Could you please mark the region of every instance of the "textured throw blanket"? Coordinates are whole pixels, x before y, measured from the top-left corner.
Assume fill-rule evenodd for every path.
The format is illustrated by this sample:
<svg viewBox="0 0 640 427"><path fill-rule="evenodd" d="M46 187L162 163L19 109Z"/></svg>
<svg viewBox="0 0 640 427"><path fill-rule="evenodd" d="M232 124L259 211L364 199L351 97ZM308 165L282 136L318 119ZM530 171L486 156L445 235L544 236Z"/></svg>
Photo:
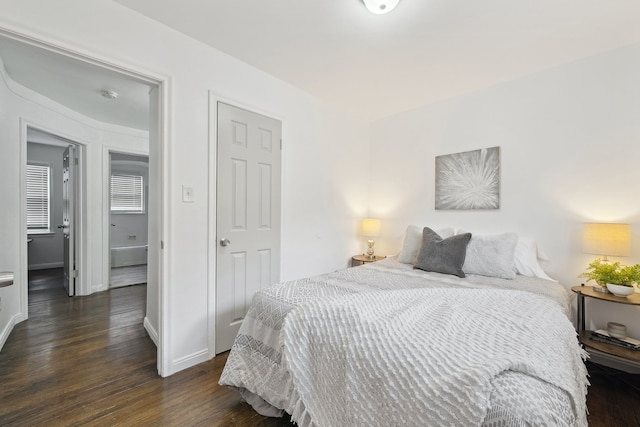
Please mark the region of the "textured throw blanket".
<svg viewBox="0 0 640 427"><path fill-rule="evenodd" d="M575 425L586 426L586 373L579 344L566 345L577 339L574 328L555 303L547 298L519 291L439 289L411 289L385 292L368 292L306 302L294 308L285 318L280 339L284 349L283 362L298 393L291 416L301 427L364 426L476 426L482 424L488 410L494 381L504 371L519 372L553 385L567 393L573 405ZM538 419L539 425L551 425L549 420Z"/></svg>

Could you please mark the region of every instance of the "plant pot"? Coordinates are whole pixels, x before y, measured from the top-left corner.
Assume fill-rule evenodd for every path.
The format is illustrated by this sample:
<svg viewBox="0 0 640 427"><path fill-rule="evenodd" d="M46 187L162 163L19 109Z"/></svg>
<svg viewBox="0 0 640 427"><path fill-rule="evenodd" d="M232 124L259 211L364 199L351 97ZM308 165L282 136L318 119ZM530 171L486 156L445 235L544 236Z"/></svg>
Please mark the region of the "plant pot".
<svg viewBox="0 0 640 427"><path fill-rule="evenodd" d="M610 292L616 296L621 297L626 297L634 293L634 287L632 286L626 286L607 283L607 288Z"/></svg>

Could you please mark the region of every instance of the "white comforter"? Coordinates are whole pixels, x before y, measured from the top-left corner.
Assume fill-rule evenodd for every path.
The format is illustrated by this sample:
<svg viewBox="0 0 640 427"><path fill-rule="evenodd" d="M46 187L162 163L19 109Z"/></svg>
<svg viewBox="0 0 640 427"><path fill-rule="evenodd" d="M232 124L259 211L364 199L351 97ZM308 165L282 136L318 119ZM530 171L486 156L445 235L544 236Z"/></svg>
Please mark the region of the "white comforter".
<svg viewBox="0 0 640 427"><path fill-rule="evenodd" d="M308 302L293 309L286 318L283 327L284 364L290 373L299 397L291 417L302 427L323 426L480 426L488 413L494 378L506 371L520 372L558 387L570 397L578 425L586 425L586 377L580 346L566 346L567 342L576 341L576 331L554 302L546 298L518 291L439 289L394 290L387 293L371 292ZM539 425L559 425L555 414L542 412L534 421ZM537 326L531 323L532 316L543 323Z"/></svg>
<svg viewBox="0 0 640 427"><path fill-rule="evenodd" d="M256 294L237 336L219 383L233 387L261 414L278 417L284 411L296 414L293 419L300 423L305 422L300 417L311 414L305 403L310 398L300 393L305 382L311 381L313 387L319 387L324 380L323 376L308 376L303 369L291 368L296 357L308 358L316 354L294 354L288 359L282 356L298 346L290 341L298 332L285 333L284 325L296 323L288 320L289 316L303 316L308 304L315 308L315 302L356 298L358 294L375 292L379 299L392 303L406 289L419 289L423 292L458 289L461 294L489 293L494 295L513 292L513 298L521 300L524 307L538 295L549 303L542 314L528 309L529 318L523 317L521 322L538 333L528 345L530 350L536 352L551 349L555 358L552 364L572 367L564 372L573 375L580 365L574 366L579 347L574 335L568 338L555 335L555 329L542 328L546 317L561 318L556 323L566 330L569 300L566 290L558 283L520 276L513 280L494 279L480 276L469 276L465 279L415 270L394 260L387 260L359 267L342 270L320 276L287 282L264 289ZM492 378L488 412L482 423L486 427L537 425L579 425L583 422L584 392L580 401L575 391L581 387L569 386L562 380L561 386L533 376L522 369L514 370L508 365L492 368L494 371L508 368ZM479 339L496 344L496 351L510 348L503 339L504 335L493 322L484 329L485 318L504 318L507 325L511 321L503 314L509 303L496 297L489 313L477 314L480 319L454 332L460 322L446 319L448 309L434 312L454 329L435 328L436 319L424 320L424 334L442 334L437 337L402 339L393 346L393 355L379 375L395 370L412 346L423 343L428 351L434 341L455 341L464 344L457 334L473 333L476 326ZM430 383L432 373L411 371L412 383ZM357 402L361 405L369 405L369 399L359 396L360 390L351 388L351 406ZM369 392L376 396L373 404L382 405L389 411L394 406L390 401L378 400L379 394L373 389L385 387L373 386ZM451 348L449 355L434 359L424 356L437 365L441 358L456 360L463 351ZM476 403L460 399L459 406L470 406L469 412L476 413ZM586 384L586 372L578 372L574 378L582 384ZM334 357L335 353L331 352L323 356L318 352L318 362ZM355 419L348 426L369 425ZM465 357L472 357L479 352L469 351ZM435 407L440 399L428 403ZM385 339L370 340L370 345ZM471 366L472 362L466 361L461 366ZM395 332L386 332L396 337L401 336ZM317 425L335 426L321 422ZM415 403L416 399L405 400ZM372 313L374 318L381 315Z"/></svg>

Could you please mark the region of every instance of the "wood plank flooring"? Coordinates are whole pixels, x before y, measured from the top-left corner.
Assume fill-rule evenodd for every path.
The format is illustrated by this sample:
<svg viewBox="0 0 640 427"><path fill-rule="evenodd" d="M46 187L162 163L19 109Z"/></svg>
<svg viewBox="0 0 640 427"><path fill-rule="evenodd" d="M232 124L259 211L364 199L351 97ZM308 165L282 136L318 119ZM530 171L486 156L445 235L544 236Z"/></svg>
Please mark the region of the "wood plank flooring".
<svg viewBox="0 0 640 427"><path fill-rule="evenodd" d="M119 267L112 267L110 273L110 287L113 288L147 283L147 264L139 265Z"/></svg>
<svg viewBox="0 0 640 427"><path fill-rule="evenodd" d="M241 402L238 393L217 384L226 359L226 354L207 362L164 379L158 376L156 365L156 348L142 327L145 303L145 285L113 289L86 297L67 298L63 287L61 270L50 271L34 271L30 278L29 319L16 326L0 354L0 426L110 426L114 425L137 426L277 426L290 425L286 419L269 419L258 415L246 404Z"/></svg>
<svg viewBox="0 0 640 427"><path fill-rule="evenodd" d="M587 401L589 411L588 420L590 426L605 427L625 427L640 426L640 387L640 375L634 375L591 363L587 363L590 377L589 378L591 385L588 390Z"/></svg>
<svg viewBox="0 0 640 427"><path fill-rule="evenodd" d="M62 287L61 270L33 272L30 276L30 319L16 326L0 355L0 426L252 426L273 427L294 425L287 419L273 419L262 417L241 401L237 393L217 384L227 356L223 354L210 361L163 379L157 375L155 347L142 327L145 302L145 285L140 285L115 289L85 297L68 298ZM595 365L589 365L591 386L588 393L589 420L590 426L640 426L640 376L627 374Z"/></svg>

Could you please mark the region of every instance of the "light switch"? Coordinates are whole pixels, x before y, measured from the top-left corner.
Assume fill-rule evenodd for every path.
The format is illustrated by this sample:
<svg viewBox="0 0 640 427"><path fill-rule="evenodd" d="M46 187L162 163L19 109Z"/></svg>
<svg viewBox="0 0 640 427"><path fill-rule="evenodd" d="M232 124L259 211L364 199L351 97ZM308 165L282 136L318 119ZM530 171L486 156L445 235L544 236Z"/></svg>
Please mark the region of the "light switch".
<svg viewBox="0 0 640 427"><path fill-rule="evenodd" d="M193 189L192 187L188 187L183 185L182 188L182 201L185 202L194 202L194 194Z"/></svg>

